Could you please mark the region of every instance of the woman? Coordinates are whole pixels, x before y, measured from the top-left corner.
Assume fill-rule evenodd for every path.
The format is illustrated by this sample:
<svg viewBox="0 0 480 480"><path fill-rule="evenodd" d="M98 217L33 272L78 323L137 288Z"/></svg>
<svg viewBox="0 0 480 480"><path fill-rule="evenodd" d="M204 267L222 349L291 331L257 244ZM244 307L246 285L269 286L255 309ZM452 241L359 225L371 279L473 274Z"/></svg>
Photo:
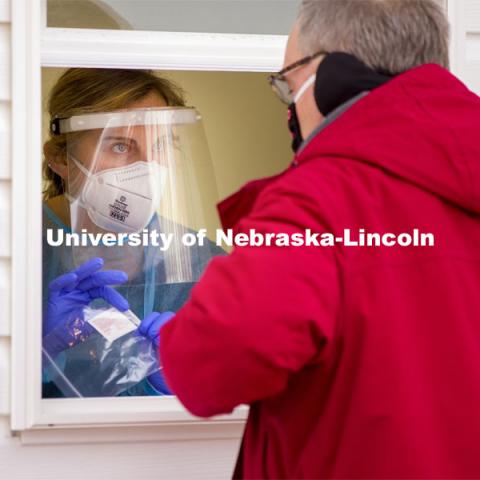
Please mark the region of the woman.
<svg viewBox="0 0 480 480"><path fill-rule="evenodd" d="M100 299L122 311L129 309L144 320L139 331L156 343L159 328L186 300L192 287L211 256L224 253L209 242L202 248L186 250L179 246L179 236L193 226L185 212L194 211L199 202L191 188L193 167L185 173L186 153L179 154L184 133L199 117L190 109L185 109L181 90L171 82L141 70L75 69L66 70L52 90L48 106L51 122L50 137L44 146L43 261L44 293L44 350L50 350L55 358L89 336L94 330L87 322L82 323L81 335L72 336L72 332L66 326L69 318L80 316L91 301ZM174 247L162 252L161 248L138 246L52 246L46 237L49 230L62 233L82 232L107 233L169 232L175 240ZM121 395L149 395L170 394L161 375L157 372L125 391ZM45 371L43 397L62 396ZM55 360L65 372L69 370L68 359ZM205 177L204 171L193 176ZM157 214L161 209L167 216Z"/></svg>

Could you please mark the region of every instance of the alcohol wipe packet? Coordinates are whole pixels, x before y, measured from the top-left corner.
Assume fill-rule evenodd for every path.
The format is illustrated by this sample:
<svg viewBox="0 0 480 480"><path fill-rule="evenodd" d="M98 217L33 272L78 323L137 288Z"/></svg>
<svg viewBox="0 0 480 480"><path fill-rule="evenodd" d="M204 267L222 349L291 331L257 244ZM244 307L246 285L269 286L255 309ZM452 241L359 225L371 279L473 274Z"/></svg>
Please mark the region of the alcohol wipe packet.
<svg viewBox="0 0 480 480"><path fill-rule="evenodd" d="M58 326L44 338L44 346L53 343L48 337L59 336L58 329L65 336L64 330L68 329L71 347L54 356L48 348L43 348L43 367L48 370L50 379L56 384L65 397L94 397L115 396L132 387L159 369L157 351L151 340L141 335L137 328L141 322L132 311L121 312L114 308L102 309L87 308L83 310L82 318L67 319L64 324Z"/></svg>

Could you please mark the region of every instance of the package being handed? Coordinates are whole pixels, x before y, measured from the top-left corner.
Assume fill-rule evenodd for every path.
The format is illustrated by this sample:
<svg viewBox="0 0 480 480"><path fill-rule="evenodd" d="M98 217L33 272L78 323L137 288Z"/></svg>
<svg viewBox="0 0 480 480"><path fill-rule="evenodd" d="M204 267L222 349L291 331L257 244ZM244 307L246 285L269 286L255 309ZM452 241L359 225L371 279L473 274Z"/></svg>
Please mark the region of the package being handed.
<svg viewBox="0 0 480 480"><path fill-rule="evenodd" d="M92 397L115 396L135 385L160 368L156 349L151 340L141 335L138 331L139 319L132 311L121 312L114 308L102 309L87 308L83 309L83 318L66 319L66 323L58 326L43 339L44 346L53 343L48 337L58 335L57 329L69 329L70 337L74 339L72 346L57 355L53 355L47 348L43 347L43 365L49 376L65 397ZM85 336L85 330L90 333Z"/></svg>

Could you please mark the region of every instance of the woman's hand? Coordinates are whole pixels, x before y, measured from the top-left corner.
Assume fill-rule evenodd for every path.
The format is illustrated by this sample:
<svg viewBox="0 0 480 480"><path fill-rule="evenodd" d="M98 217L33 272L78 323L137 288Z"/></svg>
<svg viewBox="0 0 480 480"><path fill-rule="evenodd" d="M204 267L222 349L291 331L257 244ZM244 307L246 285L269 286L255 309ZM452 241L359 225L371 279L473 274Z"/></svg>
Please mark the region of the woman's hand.
<svg viewBox="0 0 480 480"><path fill-rule="evenodd" d="M61 351L76 344L81 338L85 338L93 332L93 328L83 319L83 310L91 301L101 298L119 310L124 311L129 309L128 301L110 286L124 283L129 279L125 272L114 270L98 271L102 268L104 261L100 258L95 258L82 265L72 272L60 276L51 282L49 286L49 294L46 313L43 325L43 337L48 340L47 350L53 355L57 354Z"/></svg>
<svg viewBox="0 0 480 480"><path fill-rule="evenodd" d="M175 313L167 311L162 313L153 312L143 319L138 329L140 333L151 340L157 350L157 359L158 357L158 348L160 340L160 329L170 320L174 317ZM164 395L172 395L172 393L165 381L161 369L147 377L148 381L155 390Z"/></svg>

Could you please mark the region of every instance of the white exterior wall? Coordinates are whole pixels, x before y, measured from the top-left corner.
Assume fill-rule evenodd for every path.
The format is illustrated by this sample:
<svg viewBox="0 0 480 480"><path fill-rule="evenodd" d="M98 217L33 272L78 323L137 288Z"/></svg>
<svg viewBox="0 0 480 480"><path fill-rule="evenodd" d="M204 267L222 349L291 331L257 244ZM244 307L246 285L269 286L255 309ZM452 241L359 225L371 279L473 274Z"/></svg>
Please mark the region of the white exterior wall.
<svg viewBox="0 0 480 480"><path fill-rule="evenodd" d="M9 0L0 0L0 475L4 478L8 478L2 475L2 464L6 463L10 450L6 448L11 444L8 415L10 410L9 398L10 332L10 304L11 300L10 289L10 274L11 270L10 253L10 224L12 220L12 210L10 202L11 183L10 162L10 133L11 129L10 120L11 111L10 96L10 9Z"/></svg>
<svg viewBox="0 0 480 480"><path fill-rule="evenodd" d="M40 444L23 446L19 437L11 436L10 427L9 381L10 369L10 324L16 320L10 317L11 308L10 273L11 225L15 220L15 211L11 201L11 162L10 147L12 126L10 121L11 109L11 95L10 82L12 57L10 44L10 0L0 0L0 476L2 480L19 479L45 479L58 476L65 479L80 479L115 478L119 480L137 478L143 480L165 478L202 478L209 479L230 477L238 447L238 439L171 442L161 441L139 442L134 440L122 443L112 435L112 441L103 439L100 443L85 442ZM460 26L452 25L456 35L465 35L465 59L460 76L480 94L480 0L466 0L467 12Z"/></svg>

